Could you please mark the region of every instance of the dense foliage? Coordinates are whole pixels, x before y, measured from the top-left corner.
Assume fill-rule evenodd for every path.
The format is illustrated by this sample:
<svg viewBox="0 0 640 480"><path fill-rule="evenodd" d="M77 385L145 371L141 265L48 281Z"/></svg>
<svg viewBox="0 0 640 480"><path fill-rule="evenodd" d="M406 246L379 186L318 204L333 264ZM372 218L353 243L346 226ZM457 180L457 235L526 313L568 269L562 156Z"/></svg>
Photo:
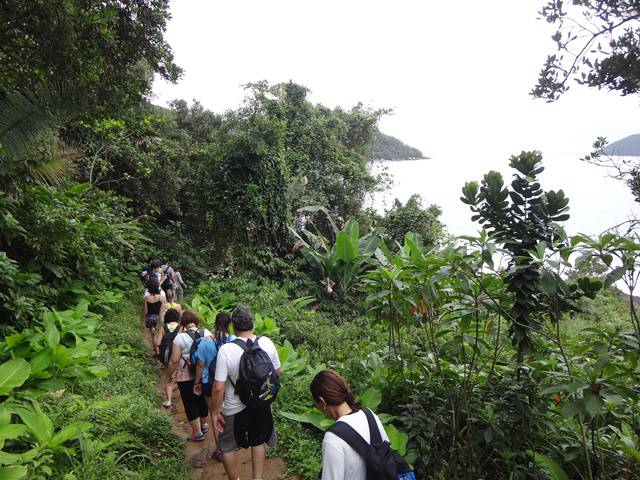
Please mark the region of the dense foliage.
<svg viewBox="0 0 640 480"><path fill-rule="evenodd" d="M169 2L165 0L136 0L92 2L77 0L36 0L28 2L9 0L0 5L0 63L3 67L0 72L0 86L5 91L23 90L34 91L42 84L64 83L74 89L74 101L90 109L119 108L136 105L150 90L152 76L154 72L169 80L176 81L181 71L173 62L172 53L163 36L169 16Z"/></svg>
<svg viewBox="0 0 640 480"><path fill-rule="evenodd" d="M484 230L476 237L446 238L438 206L423 207L417 195L379 215L362 209L365 196L384 187L384 179L369 172L380 112L358 105L348 110L311 104L308 89L295 83L247 85L247 98L237 109L218 114L180 100L163 109L146 103L152 71L172 81L180 75L163 35L168 17L168 1L87 1L5 2L0 9L0 85L0 451L0 479L186 478L179 442L155 407L154 372L134 322L136 307L123 294L138 289L136 271L149 254L164 256L181 267L188 282L222 271L227 279L203 281L187 303L210 325L217 311L245 302L256 312L256 332L275 338L283 365L283 390L276 406L283 455L300 478L315 479L319 475L322 431L331 423L312 407L307 385L316 371L327 366L338 370L349 380L362 403L378 411L394 447L414 465L419 478L474 480L479 478L607 480L640 479L638 362L640 349L640 322L634 297L640 277L640 243L637 234L568 237L560 225L568 218L568 200L561 191L544 191L536 178L543 170L538 152L525 152L510 159L516 174L508 186L496 171L464 186L462 198ZM584 81L632 93L634 59L620 72L621 47L633 51L635 7L629 2L574 2L613 42L611 56L592 66ZM549 61L538 93L553 96L564 90L574 67L564 70L558 58ZM551 2L543 14L566 27L562 2ZM555 36L561 49L570 48L561 35ZM621 38L615 37L618 27L627 27Z"/></svg>
<svg viewBox="0 0 640 480"><path fill-rule="evenodd" d="M396 198L393 203L390 209L386 210L384 215L374 219L374 224L384 229L384 237L393 245L395 241L400 244L403 242L405 234L410 231L419 234L426 245L435 245L443 236L444 226L439 219L442 211L437 205L430 205L425 208L422 203L422 199L419 194L414 194L404 204Z"/></svg>

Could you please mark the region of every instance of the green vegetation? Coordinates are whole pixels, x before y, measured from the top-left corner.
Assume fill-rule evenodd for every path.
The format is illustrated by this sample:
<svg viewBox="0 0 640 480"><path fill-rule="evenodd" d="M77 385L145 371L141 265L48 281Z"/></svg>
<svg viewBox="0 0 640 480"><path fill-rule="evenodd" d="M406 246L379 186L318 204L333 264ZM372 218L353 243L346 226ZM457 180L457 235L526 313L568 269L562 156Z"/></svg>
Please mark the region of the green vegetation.
<svg viewBox="0 0 640 480"><path fill-rule="evenodd" d="M307 387L315 372L327 366L343 373L363 402L379 412L394 446L414 465L419 478L474 480L479 478L603 480L640 479L638 412L640 408L639 374L640 324L634 299L640 274L640 240L636 234L568 237L561 225L568 217L569 201L561 191L544 191L537 178L542 171L541 154L527 151L510 159L516 174L508 186L496 171L464 186L462 200L483 228L477 237L447 238L436 206L423 207L418 196L379 215L362 209L365 196L385 186L384 178L372 176L368 168L381 111L359 105L348 110L311 104L306 87L294 84L249 83L243 105L221 114L178 100L165 110L146 103L152 71L172 81L180 73L163 38L168 1L12 2L2 7L0 98L0 479L188 478L179 441L156 406L155 371L144 347L135 304L123 294L138 290L137 272L149 254L165 256L181 267L193 291L189 303L209 325L217 312L243 302L256 311L256 330L275 338L283 364L282 394L276 405L281 454L292 472L307 480L319 477L322 430L330 424L314 407ZM574 8L603 7L594 18L609 22L632 17L632 7L608 12L611 2L576 2ZM552 21L562 20L559 1L546 11ZM598 65L590 83L598 86L605 65ZM560 93L563 84L542 86ZM632 167L626 180L639 176Z"/></svg>
<svg viewBox="0 0 640 480"><path fill-rule="evenodd" d="M392 136L384 134L378 131L371 156L372 159L395 160L404 160L421 159L425 158L420 150L407 145L398 139Z"/></svg>

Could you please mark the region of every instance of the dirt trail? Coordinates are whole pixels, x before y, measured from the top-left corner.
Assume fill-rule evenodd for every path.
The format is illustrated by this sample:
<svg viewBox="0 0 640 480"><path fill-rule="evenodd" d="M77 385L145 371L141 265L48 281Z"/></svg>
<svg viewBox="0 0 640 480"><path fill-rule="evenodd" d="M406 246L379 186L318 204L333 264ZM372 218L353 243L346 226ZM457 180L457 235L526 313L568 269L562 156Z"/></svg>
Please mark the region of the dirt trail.
<svg viewBox="0 0 640 480"><path fill-rule="evenodd" d="M214 451L214 440L211 430L206 434L204 442L185 442L184 456L186 461L190 463L193 480L228 480L222 464L210 458L210 454ZM173 391L173 407L169 410L161 406L158 407L170 416L173 431L180 437L185 438L190 434L191 430L185 416L183 405L176 385ZM266 459L263 480L297 480L297 477L287 477L283 472L285 463L283 459L276 457ZM251 457L249 449L243 449L238 452L240 465L239 472L241 480L252 479ZM157 387L159 394L163 397L165 375L163 366L156 361L157 381ZM151 337L149 331L145 328L145 343L148 349L152 349Z"/></svg>

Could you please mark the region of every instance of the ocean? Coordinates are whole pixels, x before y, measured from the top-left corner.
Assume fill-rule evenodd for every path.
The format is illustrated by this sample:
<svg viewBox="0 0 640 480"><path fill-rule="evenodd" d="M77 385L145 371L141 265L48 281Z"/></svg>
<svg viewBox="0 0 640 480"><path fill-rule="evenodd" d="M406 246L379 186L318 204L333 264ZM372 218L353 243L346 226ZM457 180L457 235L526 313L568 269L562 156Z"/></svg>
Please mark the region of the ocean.
<svg viewBox="0 0 640 480"><path fill-rule="evenodd" d="M365 203L381 212L390 207L395 197L404 202L414 193L420 194L424 204L438 204L442 210L441 220L451 235L473 235L481 227L470 220L471 214L469 207L460 201L461 189L467 181L475 180L480 181L483 175L490 170L497 170L502 173L506 183L510 183L514 171L508 167L508 159L502 158L457 156L453 154L446 158L394 161L375 161L372 165L372 172L376 173L385 170L392 177L393 185L389 190L376 193ZM624 182L607 176L607 169L588 164L580 160L580 154L545 154L542 162L546 169L539 177L543 190L563 190L569 201L571 219L563 223L569 234L584 233L590 235L596 235L611 227L640 214L640 204L636 203L629 189Z"/></svg>

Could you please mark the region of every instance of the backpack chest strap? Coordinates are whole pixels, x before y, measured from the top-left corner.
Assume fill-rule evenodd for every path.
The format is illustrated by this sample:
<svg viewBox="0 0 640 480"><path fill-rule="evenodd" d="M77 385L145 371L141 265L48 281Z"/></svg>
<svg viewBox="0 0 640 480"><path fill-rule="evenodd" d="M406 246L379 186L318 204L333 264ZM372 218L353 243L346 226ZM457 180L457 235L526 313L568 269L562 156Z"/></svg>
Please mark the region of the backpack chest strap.
<svg viewBox="0 0 640 480"><path fill-rule="evenodd" d="M365 440L358 432L345 422L337 421L327 430L337 436L345 442L356 451L356 452L363 460L367 458L367 453L369 448L369 444Z"/></svg>

